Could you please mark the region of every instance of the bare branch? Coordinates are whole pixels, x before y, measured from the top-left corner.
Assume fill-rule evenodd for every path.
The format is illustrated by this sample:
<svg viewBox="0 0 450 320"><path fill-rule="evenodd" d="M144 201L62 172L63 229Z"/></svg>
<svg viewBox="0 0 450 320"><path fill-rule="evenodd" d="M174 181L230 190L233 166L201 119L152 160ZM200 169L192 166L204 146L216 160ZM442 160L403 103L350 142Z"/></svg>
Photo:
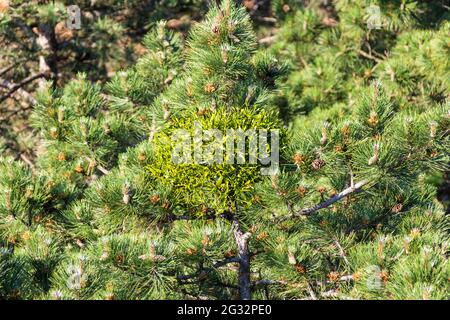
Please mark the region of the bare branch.
<svg viewBox="0 0 450 320"><path fill-rule="evenodd" d="M317 297L310 283L308 281L307 286L307 288L309 293L312 300L317 300Z"/></svg>
<svg viewBox="0 0 450 320"><path fill-rule="evenodd" d="M344 250L340 244L336 239L333 239L333 240L335 244L339 250L339 253L342 258L348 267L350 267L350 264L347 258L346 254Z"/></svg>
<svg viewBox="0 0 450 320"><path fill-rule="evenodd" d="M358 53L363 56L369 59L373 60L378 63L382 62L383 60L380 59L362 50L359 50Z"/></svg>
<svg viewBox="0 0 450 320"><path fill-rule="evenodd" d="M367 179L362 181L358 182L346 189L342 191L338 194L321 203L309 208L302 209L298 211L291 215L286 216L274 219L279 222L295 217L306 216L316 212L321 209L326 208L330 206L336 202L355 192L359 192L362 187L368 183Z"/></svg>
<svg viewBox="0 0 450 320"><path fill-rule="evenodd" d="M18 63L19 62L16 62L11 65L1 70L0 71L0 76L2 76L8 72L9 71L13 69Z"/></svg>
<svg viewBox="0 0 450 320"><path fill-rule="evenodd" d="M0 97L0 102L2 102L10 97L14 93L19 90L23 90L22 94L27 96L28 100L32 96L27 92L21 88L35 80L41 78L45 76L45 73L39 73L34 75L33 75L26 78L19 83L15 84L10 83L5 80L0 80L1 83L9 88L9 90L4 96ZM34 101L34 98L31 99Z"/></svg>
<svg viewBox="0 0 450 320"><path fill-rule="evenodd" d="M25 154L21 153L20 156L20 157L25 163L29 165L31 169L34 169L34 165L28 158Z"/></svg>

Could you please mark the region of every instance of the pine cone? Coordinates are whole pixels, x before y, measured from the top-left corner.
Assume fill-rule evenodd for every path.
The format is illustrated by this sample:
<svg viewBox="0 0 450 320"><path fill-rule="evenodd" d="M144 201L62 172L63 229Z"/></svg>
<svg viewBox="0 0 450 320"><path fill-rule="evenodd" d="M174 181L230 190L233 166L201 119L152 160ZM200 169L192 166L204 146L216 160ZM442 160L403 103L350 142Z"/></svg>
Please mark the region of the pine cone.
<svg viewBox="0 0 450 320"><path fill-rule="evenodd" d="M319 170L325 165L325 161L321 159L316 159L312 162L312 166L314 170Z"/></svg>

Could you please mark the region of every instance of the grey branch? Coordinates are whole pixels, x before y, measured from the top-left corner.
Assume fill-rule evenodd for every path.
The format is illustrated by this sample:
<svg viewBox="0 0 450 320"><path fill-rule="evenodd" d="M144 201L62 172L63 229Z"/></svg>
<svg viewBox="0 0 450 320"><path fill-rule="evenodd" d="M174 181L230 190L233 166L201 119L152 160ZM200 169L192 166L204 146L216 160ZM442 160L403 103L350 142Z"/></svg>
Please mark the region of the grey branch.
<svg viewBox="0 0 450 320"><path fill-rule="evenodd" d="M46 75L43 73L37 73L39 74L32 75L26 78L19 83L11 83L5 80L1 79L0 80L0 84L5 87L9 89L9 90L4 96L0 97L0 102L2 102L12 96L12 94L18 91L29 100L33 103L35 102L34 98L29 93L22 89L23 87L24 86L28 84L37 79L44 77Z"/></svg>
<svg viewBox="0 0 450 320"><path fill-rule="evenodd" d="M349 195L356 192L360 191L361 188L368 183L367 179L354 184L354 186L351 186L346 189L342 191L338 194L321 203L311 207L302 209L296 212L291 215L281 217L275 220L279 222L284 221L293 217L307 216L312 214L321 209L326 208L339 201Z"/></svg>
<svg viewBox="0 0 450 320"><path fill-rule="evenodd" d="M239 285L240 299L245 300L251 300L251 291L250 268L250 255L248 247L248 241L251 235L252 234L248 232L244 233L241 229L239 222L235 216L232 227L235 240L238 248L239 266L239 270L238 281Z"/></svg>

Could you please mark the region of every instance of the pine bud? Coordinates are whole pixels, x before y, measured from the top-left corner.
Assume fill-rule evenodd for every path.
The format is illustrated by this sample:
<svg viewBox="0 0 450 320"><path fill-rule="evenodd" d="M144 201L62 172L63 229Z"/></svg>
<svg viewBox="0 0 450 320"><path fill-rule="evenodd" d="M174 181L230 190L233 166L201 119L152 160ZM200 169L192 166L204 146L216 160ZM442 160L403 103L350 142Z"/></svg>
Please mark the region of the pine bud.
<svg viewBox="0 0 450 320"><path fill-rule="evenodd" d="M317 190L321 195L323 194L328 190L323 186L319 186L317 189Z"/></svg>
<svg viewBox="0 0 450 320"><path fill-rule="evenodd" d="M115 298L114 294L110 292L111 293L107 293L105 297L106 300L113 301Z"/></svg>
<svg viewBox="0 0 450 320"><path fill-rule="evenodd" d="M350 128L348 123L346 123L346 125L345 123L341 129L341 133L343 134L344 138L348 138L350 133Z"/></svg>
<svg viewBox="0 0 450 320"><path fill-rule="evenodd" d="M218 34L220 30L220 24L223 18L223 13L221 12L219 12L215 18L215 20L213 24L212 29L211 29L213 33Z"/></svg>
<svg viewBox="0 0 450 320"><path fill-rule="evenodd" d="M130 189L129 191L129 186L128 182L125 182L122 189L123 198L122 199L123 201L126 205L129 204L131 198Z"/></svg>
<svg viewBox="0 0 450 320"><path fill-rule="evenodd" d="M373 147L374 152L372 157L368 160L368 165L371 166L377 163L379 158L379 144L377 143L375 143Z"/></svg>
<svg viewBox="0 0 450 320"><path fill-rule="evenodd" d="M4 14L5 13L9 10L9 0L0 0L0 14ZM1 15L0 16L1 18Z"/></svg>
<svg viewBox="0 0 450 320"><path fill-rule="evenodd" d="M81 220L80 209L78 208L77 207L74 211L75 218L80 221Z"/></svg>
<svg viewBox="0 0 450 320"><path fill-rule="evenodd" d="M262 232L256 236L256 240L259 241L261 241L267 238L268 237L268 233L265 231Z"/></svg>
<svg viewBox="0 0 450 320"><path fill-rule="evenodd" d="M250 85L247 90L247 94L245 102L247 106L248 105L249 105L252 98L253 98L255 91L255 86L251 85Z"/></svg>
<svg viewBox="0 0 450 320"><path fill-rule="evenodd" d="M437 122L434 121L430 123L430 136L431 138L435 138L436 136L437 128L437 124L438 126Z"/></svg>
<svg viewBox="0 0 450 320"><path fill-rule="evenodd" d="M52 138L55 139L58 137L58 129L54 127L50 128L50 129L49 133Z"/></svg>
<svg viewBox="0 0 450 320"><path fill-rule="evenodd" d="M303 274L307 271L306 270L304 266L300 264L296 264L298 265L295 265L295 268L298 273Z"/></svg>
<svg viewBox="0 0 450 320"><path fill-rule="evenodd" d="M306 158L305 156L300 154L296 153L292 158L295 164L298 165L303 164Z"/></svg>
<svg viewBox="0 0 450 320"><path fill-rule="evenodd" d="M66 160L66 157L64 153L62 152L60 152L57 157L58 161L62 161L61 162Z"/></svg>
<svg viewBox="0 0 450 320"><path fill-rule="evenodd" d="M87 127L85 123L83 122L85 121L80 121L80 131L83 137L87 137Z"/></svg>
<svg viewBox="0 0 450 320"><path fill-rule="evenodd" d="M33 188L29 186L26 189L25 196L27 199L31 199L33 195Z"/></svg>
<svg viewBox="0 0 450 320"><path fill-rule="evenodd" d="M216 86L215 88L214 84L209 83L205 85L204 90L204 91L208 93L212 93L216 91Z"/></svg>
<svg viewBox="0 0 450 320"><path fill-rule="evenodd" d="M305 194L306 194L307 190L304 186L301 186L297 188L296 191L302 198Z"/></svg>
<svg viewBox="0 0 450 320"><path fill-rule="evenodd" d="M395 205L391 208L391 212L394 213L398 213L402 210L403 206L403 204L401 203L399 203Z"/></svg>
<svg viewBox="0 0 450 320"><path fill-rule="evenodd" d="M75 171L78 173L83 173L84 170L81 164L81 162L78 162L75 168Z"/></svg>
<svg viewBox="0 0 450 320"><path fill-rule="evenodd" d="M230 48L228 44L225 44L222 48L222 59L225 64L228 62L228 53Z"/></svg>
<svg viewBox="0 0 450 320"><path fill-rule="evenodd" d="M322 127L321 132L321 134L322 136L320 140L320 144L323 146L327 143L328 139L327 138L327 129L328 125L326 124Z"/></svg>
<svg viewBox="0 0 450 320"><path fill-rule="evenodd" d="M410 235L413 239L418 237L421 234L420 229L416 228L413 228L410 233Z"/></svg>
<svg viewBox="0 0 450 320"><path fill-rule="evenodd" d="M62 296L61 292L59 291L53 291L51 294L55 301L56 300L61 300Z"/></svg>
<svg viewBox="0 0 450 320"><path fill-rule="evenodd" d="M207 247L210 243L210 239L209 239L208 235L204 235L206 236L202 239L201 243L202 242L203 247Z"/></svg>
<svg viewBox="0 0 450 320"><path fill-rule="evenodd" d="M11 190L8 189L4 191L5 197L6 207L9 212L12 208L11 199Z"/></svg>
<svg viewBox="0 0 450 320"><path fill-rule="evenodd" d="M169 119L171 114L170 110L169 110L167 105L164 105L163 108L163 118L164 120L168 120Z"/></svg>
<svg viewBox="0 0 450 320"><path fill-rule="evenodd" d="M110 133L111 131L108 125L109 124L103 124L102 126L103 130L106 135Z"/></svg>
<svg viewBox="0 0 450 320"><path fill-rule="evenodd" d="M146 160L146 157L144 153L142 152L140 152L138 156L138 161L142 162Z"/></svg>
<svg viewBox="0 0 450 320"><path fill-rule="evenodd" d="M58 122L61 123L64 121L65 111L66 110L62 107L58 109Z"/></svg>
<svg viewBox="0 0 450 320"><path fill-rule="evenodd" d="M186 88L187 94L188 97L192 97L193 95L192 80L193 79L189 78L186 80L187 84Z"/></svg>
<svg viewBox="0 0 450 320"><path fill-rule="evenodd" d="M31 239L31 233L30 231L26 231L22 233L21 236L22 241L26 242Z"/></svg>
<svg viewBox="0 0 450 320"><path fill-rule="evenodd" d="M298 264L297 263L294 253L292 251L288 251L288 258L289 264L294 265Z"/></svg>
<svg viewBox="0 0 450 320"><path fill-rule="evenodd" d="M94 170L96 166L96 161L92 159L92 161L91 159L88 165L87 174L88 175L92 175Z"/></svg>
<svg viewBox="0 0 450 320"><path fill-rule="evenodd" d="M375 127L378 123L378 116L376 112L374 111L373 110L370 114L368 121L368 122L371 127Z"/></svg>
<svg viewBox="0 0 450 320"><path fill-rule="evenodd" d="M380 259L383 255L384 250L387 239L386 237L381 237L379 241L378 242L378 247L377 254Z"/></svg>
<svg viewBox="0 0 450 320"><path fill-rule="evenodd" d="M169 72L168 77L164 80L164 84L166 85L170 85L172 82L174 78L174 76L172 72Z"/></svg>
<svg viewBox="0 0 450 320"><path fill-rule="evenodd" d="M328 276L329 281L334 282L338 280L340 276L339 272L333 271L329 273Z"/></svg>
<svg viewBox="0 0 450 320"><path fill-rule="evenodd" d="M80 248L82 248L86 245L79 239L78 240L77 238L76 243Z"/></svg>
<svg viewBox="0 0 450 320"><path fill-rule="evenodd" d="M380 278L383 282L385 284L388 282L389 276L387 272L383 270L383 271L380 272Z"/></svg>
<svg viewBox="0 0 450 320"><path fill-rule="evenodd" d="M189 256L195 255L197 253L197 249L195 248L187 248L187 249L186 251Z"/></svg>
<svg viewBox="0 0 450 320"><path fill-rule="evenodd" d="M358 272L354 272L352 275L352 279L353 281L357 281L360 280L361 276L362 275Z"/></svg>
<svg viewBox="0 0 450 320"><path fill-rule="evenodd" d="M321 159L315 159L312 163L312 165L313 169L317 171L318 170L319 170L325 165L325 161Z"/></svg>
<svg viewBox="0 0 450 320"><path fill-rule="evenodd" d="M167 210L168 209L172 206L171 205L169 201L167 200L165 200L161 206L162 208Z"/></svg>

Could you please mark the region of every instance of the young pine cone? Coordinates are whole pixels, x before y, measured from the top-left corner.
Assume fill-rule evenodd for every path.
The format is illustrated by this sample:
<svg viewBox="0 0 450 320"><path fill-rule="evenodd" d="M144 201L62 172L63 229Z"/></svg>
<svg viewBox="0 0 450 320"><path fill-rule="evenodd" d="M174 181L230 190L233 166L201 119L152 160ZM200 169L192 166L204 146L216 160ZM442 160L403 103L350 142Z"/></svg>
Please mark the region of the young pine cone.
<svg viewBox="0 0 450 320"><path fill-rule="evenodd" d="M314 170L319 170L325 165L325 161L321 159L316 159L312 162L312 166Z"/></svg>

